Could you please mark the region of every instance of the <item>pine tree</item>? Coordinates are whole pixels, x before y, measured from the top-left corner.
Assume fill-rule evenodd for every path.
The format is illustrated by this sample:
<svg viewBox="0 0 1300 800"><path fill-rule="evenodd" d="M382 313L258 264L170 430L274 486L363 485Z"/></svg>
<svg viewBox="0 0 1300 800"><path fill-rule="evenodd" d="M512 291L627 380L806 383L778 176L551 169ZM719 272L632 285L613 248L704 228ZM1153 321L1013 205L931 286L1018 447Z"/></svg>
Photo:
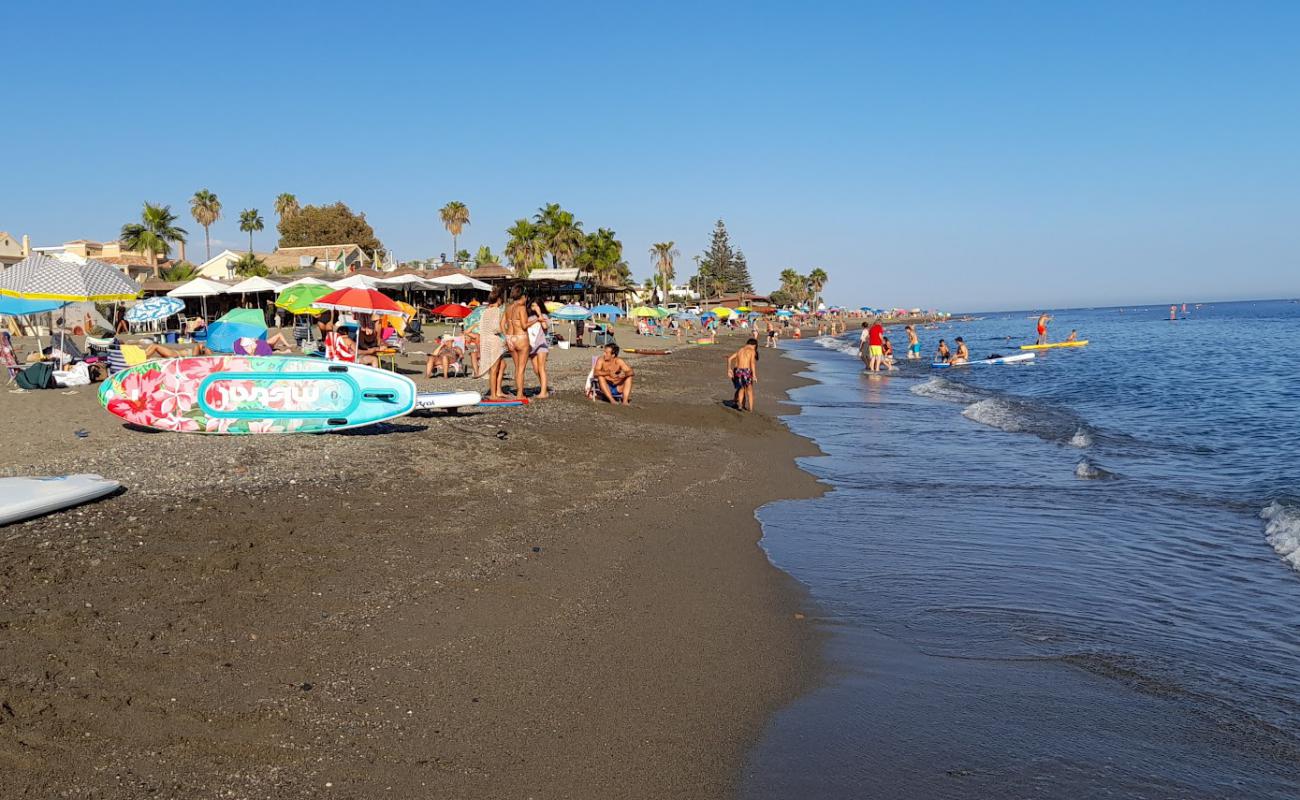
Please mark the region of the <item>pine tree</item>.
<svg viewBox="0 0 1300 800"><path fill-rule="evenodd" d="M754 290L752 280L747 265L747 261L742 251L737 248L733 261L728 291L733 293L752 294Z"/></svg>
<svg viewBox="0 0 1300 800"><path fill-rule="evenodd" d="M719 219L716 224L708 250L703 254L699 263L699 272L705 286L719 286L724 291L730 291L732 282L734 254L729 241L729 236L723 220Z"/></svg>

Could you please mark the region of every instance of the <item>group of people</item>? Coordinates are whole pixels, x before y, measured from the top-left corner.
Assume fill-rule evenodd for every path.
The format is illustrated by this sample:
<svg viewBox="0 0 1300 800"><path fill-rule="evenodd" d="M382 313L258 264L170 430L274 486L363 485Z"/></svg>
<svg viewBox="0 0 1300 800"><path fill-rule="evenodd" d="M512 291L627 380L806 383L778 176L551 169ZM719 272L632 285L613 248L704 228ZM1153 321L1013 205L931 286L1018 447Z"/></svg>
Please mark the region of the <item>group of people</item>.
<svg viewBox="0 0 1300 800"><path fill-rule="evenodd" d="M873 372L894 370L894 351L892 343L885 333L883 324L877 319L870 323L866 322L862 323L862 330L859 341L859 355L867 365L867 370ZM914 325L905 325L904 330L908 338L907 353L906 357L910 360L919 359L921 355L921 346Z"/></svg>
<svg viewBox="0 0 1300 800"><path fill-rule="evenodd" d="M506 399L503 389L507 356L513 364L515 399L525 399L525 376L528 366L532 366L540 384L536 398L549 398L549 385L546 364L549 351L549 317L542 299L528 296L521 285L516 284L508 289L498 285L492 289L477 324L478 356L474 371L476 377L487 377L489 381L488 400Z"/></svg>

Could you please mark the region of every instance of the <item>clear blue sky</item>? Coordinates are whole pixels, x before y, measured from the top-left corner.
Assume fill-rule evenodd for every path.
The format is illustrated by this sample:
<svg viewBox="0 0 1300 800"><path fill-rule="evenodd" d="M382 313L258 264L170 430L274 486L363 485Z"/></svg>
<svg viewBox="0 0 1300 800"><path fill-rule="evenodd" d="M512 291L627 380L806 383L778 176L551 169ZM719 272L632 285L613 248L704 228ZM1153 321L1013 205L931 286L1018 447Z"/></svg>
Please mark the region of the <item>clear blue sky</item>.
<svg viewBox="0 0 1300 800"><path fill-rule="evenodd" d="M783 267L827 269L832 303L956 308L1016 308L1300 295L1300 2L879 2L877 3L185 3L125 8L96 2L22 3L10 10L0 137L0 228L47 245L73 238L112 238L145 200L169 203L189 221L192 255L202 256L202 230L187 217L187 199L200 187L216 191L227 210L212 236L239 248L238 210L257 206L271 224L274 195L290 190L305 204L342 200L367 214L383 241L404 259L451 250L434 211L451 198L468 203L473 219L462 244L503 247L505 227L549 200L562 203L587 224L615 228L637 276L648 274L651 242L675 239L685 273L722 216L764 291ZM259 250L275 245L273 224L256 238Z"/></svg>

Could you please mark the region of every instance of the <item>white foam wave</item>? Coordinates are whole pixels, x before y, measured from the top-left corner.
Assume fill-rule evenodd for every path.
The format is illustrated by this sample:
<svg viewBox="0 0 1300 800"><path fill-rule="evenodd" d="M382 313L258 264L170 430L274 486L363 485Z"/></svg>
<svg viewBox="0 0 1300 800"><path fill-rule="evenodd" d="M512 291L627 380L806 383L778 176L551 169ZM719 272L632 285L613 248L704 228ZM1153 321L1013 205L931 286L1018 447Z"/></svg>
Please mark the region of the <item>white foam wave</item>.
<svg viewBox="0 0 1300 800"><path fill-rule="evenodd" d="M1012 397L995 396L983 399L967 407L962 413L967 419L1008 432L1032 434L1046 440L1061 443L1073 443L1081 434L1091 443L1091 437L1077 416L1068 410Z"/></svg>
<svg viewBox="0 0 1300 800"><path fill-rule="evenodd" d="M1069 442L1070 445L1077 448L1085 448L1090 447L1093 443L1093 439L1089 432L1081 428L1074 433Z"/></svg>
<svg viewBox="0 0 1300 800"><path fill-rule="evenodd" d="M1274 549L1293 569L1300 571L1300 508L1274 501L1260 512L1260 516L1265 522L1264 531L1267 540Z"/></svg>
<svg viewBox="0 0 1300 800"><path fill-rule="evenodd" d="M815 339L816 343L825 348L856 357L860 356L859 348L850 342L845 340L829 336L822 336Z"/></svg>
<svg viewBox="0 0 1300 800"><path fill-rule="evenodd" d="M1100 467L1086 459L1083 459L1076 465L1075 472L1076 477L1083 480L1106 480L1113 479L1117 477L1114 473Z"/></svg>
<svg viewBox="0 0 1300 800"><path fill-rule="evenodd" d="M987 396L986 392L962 383L939 377L933 377L910 387L910 392L919 396L931 398L947 402L967 404L977 401Z"/></svg>

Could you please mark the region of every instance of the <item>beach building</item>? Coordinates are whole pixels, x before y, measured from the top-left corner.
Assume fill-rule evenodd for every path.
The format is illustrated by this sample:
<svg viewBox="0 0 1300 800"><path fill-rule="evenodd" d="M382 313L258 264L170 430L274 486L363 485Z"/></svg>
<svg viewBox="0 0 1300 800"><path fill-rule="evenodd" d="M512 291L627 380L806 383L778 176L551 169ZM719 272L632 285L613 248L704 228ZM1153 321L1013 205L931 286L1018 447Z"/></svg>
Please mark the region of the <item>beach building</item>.
<svg viewBox="0 0 1300 800"><path fill-rule="evenodd" d="M21 241L7 232L0 230L0 268L5 268L19 262L29 254L30 246L29 239L25 235Z"/></svg>
<svg viewBox="0 0 1300 800"><path fill-rule="evenodd" d="M367 268L373 266L373 259L358 245L349 243L318 246L286 247L278 247L273 255L297 259L296 268L314 267L339 272L351 271L361 268Z"/></svg>
<svg viewBox="0 0 1300 800"><path fill-rule="evenodd" d="M125 248L119 240L102 241L79 239L65 242L60 245L29 248L33 252L51 256L68 255L83 259L92 259L115 266L134 279L140 279L153 274L154 268L150 263L149 254ZM165 268L175 263L169 259L159 258L157 264L159 268Z"/></svg>

